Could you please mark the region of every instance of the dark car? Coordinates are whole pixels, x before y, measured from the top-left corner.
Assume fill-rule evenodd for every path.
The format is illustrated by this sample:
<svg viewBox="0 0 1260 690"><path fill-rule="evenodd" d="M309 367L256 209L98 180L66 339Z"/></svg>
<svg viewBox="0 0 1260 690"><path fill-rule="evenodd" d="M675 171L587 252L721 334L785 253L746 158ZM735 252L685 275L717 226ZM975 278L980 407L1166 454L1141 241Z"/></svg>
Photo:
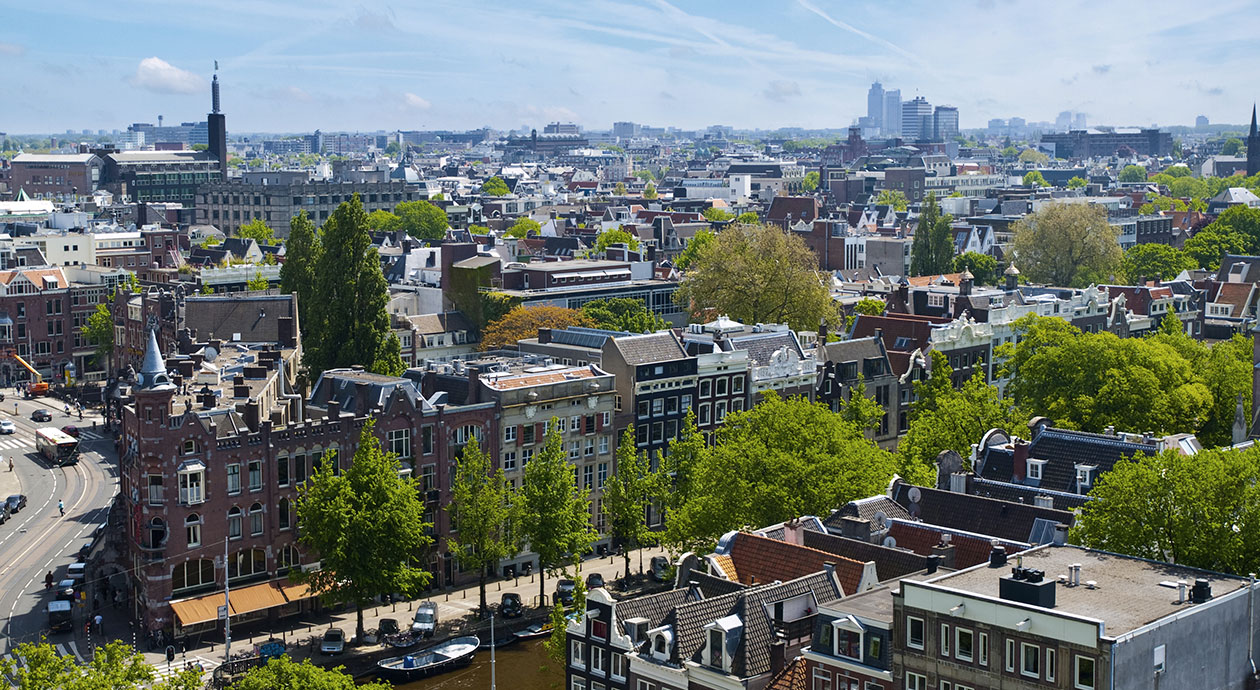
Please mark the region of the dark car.
<svg viewBox="0 0 1260 690"><path fill-rule="evenodd" d="M49 410L40 408L31 413L31 419L36 422L52 422L53 417Z"/></svg>
<svg viewBox="0 0 1260 690"><path fill-rule="evenodd" d="M7 521L11 515L7 502L0 505L0 525Z"/></svg>
<svg viewBox="0 0 1260 690"><path fill-rule="evenodd" d="M602 575L596 572L588 574L586 581L586 586L588 590L605 587L605 581Z"/></svg>
<svg viewBox="0 0 1260 690"><path fill-rule="evenodd" d="M22 494L16 494L8 497L5 502L10 513L16 513L27 506L27 497Z"/></svg>
<svg viewBox="0 0 1260 690"><path fill-rule="evenodd" d="M399 624L395 619L389 618L384 618L379 621L378 628L378 635L383 636L385 635L396 634L400 632Z"/></svg>
<svg viewBox="0 0 1260 690"><path fill-rule="evenodd" d="M563 579L558 581L554 596L554 601L568 607L574 603L574 596L576 587L576 583L570 579Z"/></svg>
<svg viewBox="0 0 1260 690"><path fill-rule="evenodd" d="M520 617L525 613L520 594L510 592L502 594L499 609L499 615L505 618L515 618Z"/></svg>
<svg viewBox="0 0 1260 690"><path fill-rule="evenodd" d="M61 428L62 431L68 435L75 438L80 438L81 431L77 426L73 425L66 425Z"/></svg>

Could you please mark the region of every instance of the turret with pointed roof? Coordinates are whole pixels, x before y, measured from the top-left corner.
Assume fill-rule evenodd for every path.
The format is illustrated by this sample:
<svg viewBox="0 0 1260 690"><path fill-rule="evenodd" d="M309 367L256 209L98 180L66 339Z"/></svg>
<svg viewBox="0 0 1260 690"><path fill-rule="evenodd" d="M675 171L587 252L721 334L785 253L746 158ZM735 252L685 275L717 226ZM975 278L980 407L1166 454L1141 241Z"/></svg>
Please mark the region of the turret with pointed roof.
<svg viewBox="0 0 1260 690"><path fill-rule="evenodd" d="M1260 132L1257 127L1257 116L1256 107L1253 103L1253 111L1249 133L1246 143L1247 147L1247 176L1253 176L1260 172Z"/></svg>
<svg viewBox="0 0 1260 690"><path fill-rule="evenodd" d="M148 343L141 370L138 375L138 384L141 389L148 390L168 390L174 388L167 373L164 361L159 348L155 330L150 330Z"/></svg>

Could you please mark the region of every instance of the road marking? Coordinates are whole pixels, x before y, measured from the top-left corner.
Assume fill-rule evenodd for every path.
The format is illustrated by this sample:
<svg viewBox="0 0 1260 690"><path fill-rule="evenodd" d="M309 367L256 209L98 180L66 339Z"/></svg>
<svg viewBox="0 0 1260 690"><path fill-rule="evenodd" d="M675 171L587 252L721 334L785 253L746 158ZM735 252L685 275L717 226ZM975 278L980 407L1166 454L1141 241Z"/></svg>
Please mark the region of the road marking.
<svg viewBox="0 0 1260 690"><path fill-rule="evenodd" d="M82 664L86 663L86 661L79 651L76 642L72 640L67 643L78 663Z"/></svg>
<svg viewBox="0 0 1260 690"><path fill-rule="evenodd" d="M68 652L63 644L59 643L55 645L55 651L59 657L63 657L68 656Z"/></svg>

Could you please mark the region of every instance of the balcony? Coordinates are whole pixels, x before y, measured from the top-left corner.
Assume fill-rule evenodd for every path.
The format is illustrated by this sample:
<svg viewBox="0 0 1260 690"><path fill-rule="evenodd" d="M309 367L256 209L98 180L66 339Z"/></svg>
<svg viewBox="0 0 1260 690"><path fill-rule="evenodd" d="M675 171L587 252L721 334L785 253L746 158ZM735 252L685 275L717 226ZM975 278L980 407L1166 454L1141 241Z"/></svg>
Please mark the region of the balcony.
<svg viewBox="0 0 1260 690"><path fill-rule="evenodd" d="M194 488L184 488L179 490L179 501L181 505L197 505L205 502L205 498L204 493L199 486Z"/></svg>

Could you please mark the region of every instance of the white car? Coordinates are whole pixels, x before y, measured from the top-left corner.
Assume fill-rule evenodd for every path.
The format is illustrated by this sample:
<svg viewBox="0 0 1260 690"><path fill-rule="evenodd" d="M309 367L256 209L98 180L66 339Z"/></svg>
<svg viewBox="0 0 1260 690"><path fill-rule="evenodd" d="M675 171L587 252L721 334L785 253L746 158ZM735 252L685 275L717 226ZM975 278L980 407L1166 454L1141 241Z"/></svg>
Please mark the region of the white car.
<svg viewBox="0 0 1260 690"><path fill-rule="evenodd" d="M17 428L14 422L6 419L7 420L0 420L0 434L16 434Z"/></svg>
<svg viewBox="0 0 1260 690"><path fill-rule="evenodd" d="M345 643L344 633L340 629L332 628L325 632L320 647L321 654L326 654L330 655L344 653Z"/></svg>

